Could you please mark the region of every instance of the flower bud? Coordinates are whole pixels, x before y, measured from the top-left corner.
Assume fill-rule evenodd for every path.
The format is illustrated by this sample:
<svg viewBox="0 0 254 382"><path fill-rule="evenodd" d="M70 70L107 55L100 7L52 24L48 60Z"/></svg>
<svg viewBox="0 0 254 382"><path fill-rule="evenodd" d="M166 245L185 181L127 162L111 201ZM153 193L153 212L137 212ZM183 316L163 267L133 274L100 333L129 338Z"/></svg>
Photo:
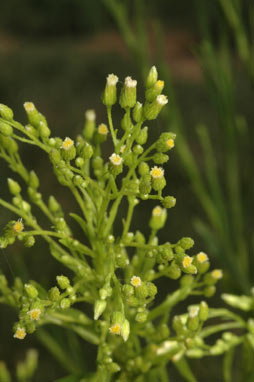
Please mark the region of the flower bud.
<svg viewBox="0 0 254 382"><path fill-rule="evenodd" d="M61 276L57 276L56 279L58 284L61 289L67 289L70 285L70 280L68 279L69 278L63 275L59 275Z"/></svg>
<svg viewBox="0 0 254 382"><path fill-rule="evenodd" d="M177 135L171 132L166 132L161 134L157 142L156 143L156 148L158 152L166 152L170 150L174 147L174 141Z"/></svg>
<svg viewBox="0 0 254 382"><path fill-rule="evenodd" d="M131 108L135 106L136 102L136 91L137 81L128 76L125 79L124 85L121 90L119 102L121 107L125 109L126 108Z"/></svg>
<svg viewBox="0 0 254 382"><path fill-rule="evenodd" d="M39 186L39 179L35 172L32 170L31 172L30 170L29 177L29 186L35 189L37 189Z"/></svg>
<svg viewBox="0 0 254 382"><path fill-rule="evenodd" d="M29 297L35 299L38 295L38 290L31 284L25 284L24 287L25 291L28 296Z"/></svg>
<svg viewBox="0 0 254 382"><path fill-rule="evenodd" d="M122 290L125 297L129 297L133 295L134 293L134 287L131 285L125 284L124 286L123 284Z"/></svg>
<svg viewBox="0 0 254 382"><path fill-rule="evenodd" d="M207 297L211 297L215 294L216 290L216 287L213 285L206 287L203 292L204 296Z"/></svg>
<svg viewBox="0 0 254 382"><path fill-rule="evenodd" d="M126 112L123 117L121 121L121 128L126 131L132 130L133 126L129 113Z"/></svg>
<svg viewBox="0 0 254 382"><path fill-rule="evenodd" d="M164 81L158 80L157 80L153 86L146 90L145 95L145 97L146 101L151 102L159 95L161 94L164 87Z"/></svg>
<svg viewBox="0 0 254 382"><path fill-rule="evenodd" d="M188 237L185 237L178 241L180 242L176 243L181 246L184 250L187 250L193 247L194 243L194 240Z"/></svg>
<svg viewBox="0 0 254 382"><path fill-rule="evenodd" d="M38 127L40 122L42 119L40 114L37 109L36 109L34 104L31 102L26 102L25 101L24 106L28 119L29 123L33 126Z"/></svg>
<svg viewBox="0 0 254 382"><path fill-rule="evenodd" d="M144 195L148 195L151 191L151 178L150 174L145 174L147 175L142 176L140 180L139 188L140 194Z"/></svg>
<svg viewBox="0 0 254 382"><path fill-rule="evenodd" d="M10 178L8 178L8 186L9 190L12 195L19 195L21 191L21 188L18 183Z"/></svg>
<svg viewBox="0 0 254 382"><path fill-rule="evenodd" d="M107 304L105 300L96 300L94 307L94 320L98 320L98 319L104 311L106 308Z"/></svg>
<svg viewBox="0 0 254 382"><path fill-rule="evenodd" d="M147 282L146 285L148 293L148 294L150 297L154 297L157 293L157 289L156 285L151 282Z"/></svg>
<svg viewBox="0 0 254 382"><path fill-rule="evenodd" d="M0 134L3 134L5 136L9 136L13 134L13 130L12 126L11 126L8 124L4 122L0 121Z"/></svg>
<svg viewBox="0 0 254 382"><path fill-rule="evenodd" d="M88 141L92 141L91 140L94 134L96 124L95 123L96 116L94 110L90 109L92 110L87 110L85 113L85 122L84 126L83 133L84 138Z"/></svg>
<svg viewBox="0 0 254 382"><path fill-rule="evenodd" d="M198 271L198 273L203 274L209 269L210 265L209 259L207 255L203 252L199 252L194 258L193 264L195 265Z"/></svg>
<svg viewBox="0 0 254 382"><path fill-rule="evenodd" d="M144 107L144 115L147 120L152 120L156 119L162 109L168 102L168 100L166 96L164 95L158 95L155 100L151 103L146 103Z"/></svg>
<svg viewBox="0 0 254 382"><path fill-rule="evenodd" d="M150 70L146 80L146 88L150 88L153 87L156 82L158 78L158 74L157 69L155 66L152 66L152 68Z"/></svg>
<svg viewBox="0 0 254 382"><path fill-rule="evenodd" d="M128 339L130 332L130 325L128 320L126 319L125 319L121 327L121 335L124 341L126 342Z"/></svg>
<svg viewBox="0 0 254 382"><path fill-rule="evenodd" d="M173 261L170 266L166 269L165 275L170 278L175 280L179 278L181 275L181 270L177 264Z"/></svg>
<svg viewBox="0 0 254 382"><path fill-rule="evenodd" d="M52 287L49 291L48 293L49 297L50 300L54 301L58 301L60 297L60 292L58 288L59 287Z"/></svg>
<svg viewBox="0 0 254 382"><path fill-rule="evenodd" d="M146 162L142 162L139 164L138 171L141 177L147 174L149 174L150 169L148 164Z"/></svg>
<svg viewBox="0 0 254 382"><path fill-rule="evenodd" d="M76 149L74 145L74 141L68 137L66 137L62 144L60 148L61 155L63 159L69 161L75 158L76 154Z"/></svg>
<svg viewBox="0 0 254 382"><path fill-rule="evenodd" d="M133 110L133 113L132 113L134 121L137 123L141 122L142 121L143 113L143 107L142 103L138 102L137 102Z"/></svg>
<svg viewBox="0 0 254 382"><path fill-rule="evenodd" d="M189 330L196 331L198 329L199 325L199 307L195 306L193 306L189 308L189 313L187 321L187 327Z"/></svg>
<svg viewBox="0 0 254 382"><path fill-rule="evenodd" d="M123 160L121 156L115 153L114 153L110 156L109 160L110 159L109 169L111 173L115 176L121 173L123 169L123 168L122 164Z"/></svg>
<svg viewBox="0 0 254 382"><path fill-rule="evenodd" d="M29 248L33 246L35 244L35 240L34 236L30 235L26 235L28 236L25 236L23 240L24 244L24 246Z"/></svg>
<svg viewBox="0 0 254 382"><path fill-rule="evenodd" d="M48 138L50 136L51 132L49 128L45 122L44 121L40 121L38 128L39 134L42 139Z"/></svg>
<svg viewBox="0 0 254 382"><path fill-rule="evenodd" d="M155 164L162 164L166 163L169 159L169 156L165 154L161 153L158 153L154 154L152 158Z"/></svg>
<svg viewBox="0 0 254 382"><path fill-rule="evenodd" d="M167 215L166 209L161 208L160 206L156 206L152 211L152 216L150 220L149 225L152 229L157 230L158 230L164 227L166 221Z"/></svg>
<svg viewBox="0 0 254 382"><path fill-rule="evenodd" d="M141 155L142 154L144 150L142 146L140 145L135 145L133 148L133 153L138 156L139 155Z"/></svg>
<svg viewBox="0 0 254 382"><path fill-rule="evenodd" d="M163 207L167 208L171 208L175 206L176 202L176 199L172 196L167 196L163 199L162 203Z"/></svg>
<svg viewBox="0 0 254 382"><path fill-rule="evenodd" d="M135 320L140 323L142 323L146 322L146 321L148 317L148 313L145 311L143 312L138 312L135 317Z"/></svg>
<svg viewBox="0 0 254 382"><path fill-rule="evenodd" d="M57 201L54 196L51 195L49 198L48 202L48 206L51 213L52 212L54 214L58 213L62 214L61 211L61 207L59 203Z"/></svg>
<svg viewBox="0 0 254 382"><path fill-rule="evenodd" d="M0 114L2 118L8 121L12 121L13 119L13 113L12 109L7 106L3 104L0 104Z"/></svg>
<svg viewBox="0 0 254 382"><path fill-rule="evenodd" d="M139 145L143 145L147 142L148 134L148 127L146 126L142 128L139 133L135 140L136 140L136 141Z"/></svg>
<svg viewBox="0 0 254 382"><path fill-rule="evenodd" d="M229 294L224 293L221 297L227 304L235 308L236 308L240 309L244 311L249 311L254 308L254 304L253 297L243 295L239 296L231 294Z"/></svg>
<svg viewBox="0 0 254 382"><path fill-rule="evenodd" d="M113 74L109 74L107 78L106 85L102 99L104 105L108 107L109 107L113 106L116 102L117 98L117 92L116 85L118 81L118 77L117 76Z"/></svg>
<svg viewBox="0 0 254 382"><path fill-rule="evenodd" d="M63 298L60 302L60 308L65 309L69 308L71 304L71 302L69 298Z"/></svg>
<svg viewBox="0 0 254 382"><path fill-rule="evenodd" d="M217 281L223 277L223 273L222 270L218 269L216 269L211 272L207 273L204 277L204 282L208 285L212 285L216 283Z"/></svg>
<svg viewBox="0 0 254 382"><path fill-rule="evenodd" d="M50 160L53 164L53 165L57 166L60 162L62 158L59 150L57 149L53 149L49 152L49 156Z"/></svg>
<svg viewBox="0 0 254 382"><path fill-rule="evenodd" d="M149 294L148 289L145 283L142 283L139 287L135 288L135 294L137 298L141 299L145 299Z"/></svg>
<svg viewBox="0 0 254 382"><path fill-rule="evenodd" d="M208 319L209 309L207 303L205 301L201 301L199 307L199 317L200 321L206 321Z"/></svg>
<svg viewBox="0 0 254 382"><path fill-rule="evenodd" d="M181 278L180 283L181 287L185 287L189 286L193 284L194 279L192 275L185 275Z"/></svg>

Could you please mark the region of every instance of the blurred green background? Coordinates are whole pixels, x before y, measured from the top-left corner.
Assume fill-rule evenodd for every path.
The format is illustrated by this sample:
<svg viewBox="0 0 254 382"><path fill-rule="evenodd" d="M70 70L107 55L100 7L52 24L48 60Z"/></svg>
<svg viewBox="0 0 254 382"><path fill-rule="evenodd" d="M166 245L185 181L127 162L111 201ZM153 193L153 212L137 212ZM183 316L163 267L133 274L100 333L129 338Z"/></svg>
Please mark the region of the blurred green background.
<svg viewBox="0 0 254 382"><path fill-rule="evenodd" d="M167 227L160 234L160 240L173 242L184 236L191 236L196 242L195 251L204 250L213 260L213 267L224 267L225 278L220 289L238 293L248 293L253 281L253 239L251 235L253 224L253 151L252 146L254 118L253 105L254 64L253 43L254 8L251 0L213 0L181 0L134 1L99 0L95 1L73 0L10 0L0 3L0 101L13 109L17 120L26 123L23 102L32 101L47 118L54 136L74 136L80 132L83 126L85 109L95 108L98 123L106 122L106 113L100 99L107 74L116 73L122 81L127 74L138 80L142 90L142 79L151 64L158 65L160 77L167 82L166 93L169 97L168 112L149 128L154 139L163 131L172 130L178 133L177 147L166 167L167 181L166 193L177 197L177 205L169 214ZM0 252L0 267L10 280L16 275L20 275L24 281L34 279L43 283L46 288L51 286L57 274L65 271L50 257L47 246L39 240L35 247L29 250L17 245ZM35 335L20 344L12 338L11 327L17 316L9 308L0 306L0 358L5 360L13 372L15 363L24 357L24 348L40 347L40 367L34 381L52 381L65 375L61 362L52 361L52 356L40 345ZM21 146L24 161L29 169L35 169L41 180L41 190L46 200L52 191L68 212L76 208L66 191L54 179L49 162L44 154L28 146ZM192 362L198 371L197 376L200 381L220 381L220 362L218 358L218 372L215 367L207 374L207 367L212 361ZM6 184L6 178L13 175L1 160L0 165L0 192L3 199L10 199ZM148 230L143 222L148 220L149 212L142 202L133 229ZM73 337L57 328L47 328L65 346L72 348ZM14 216L1 208L0 219L0 229ZM82 357L77 363L84 362L87 352L85 345L81 345ZM166 293L173 283L166 282L162 287ZM236 365L235 382L242 381ZM121 112L116 106L116 125ZM181 382L180 376L172 374L175 382ZM110 152L111 147L109 142L104 152ZM221 304L217 296L212 304ZM141 101L144 96L140 90Z"/></svg>

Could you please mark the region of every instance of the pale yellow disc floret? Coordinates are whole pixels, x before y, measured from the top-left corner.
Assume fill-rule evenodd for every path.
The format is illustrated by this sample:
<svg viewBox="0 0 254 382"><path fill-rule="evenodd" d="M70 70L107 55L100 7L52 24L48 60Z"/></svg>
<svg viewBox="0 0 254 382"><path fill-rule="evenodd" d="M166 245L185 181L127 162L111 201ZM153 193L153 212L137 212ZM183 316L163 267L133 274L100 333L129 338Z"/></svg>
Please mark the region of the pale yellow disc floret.
<svg viewBox="0 0 254 382"><path fill-rule="evenodd" d="M196 317L198 315L199 311L199 307L197 306L193 306L189 308L189 316L192 318Z"/></svg>
<svg viewBox="0 0 254 382"><path fill-rule="evenodd" d="M156 83L156 87L160 89L162 89L164 86L164 81L160 80L159 79Z"/></svg>
<svg viewBox="0 0 254 382"><path fill-rule="evenodd" d="M211 274L213 278L217 280L222 278L223 277L223 273L221 269L216 269L212 271Z"/></svg>
<svg viewBox="0 0 254 382"><path fill-rule="evenodd" d="M19 219L19 220L15 222L13 226L13 230L17 233L19 233L23 231L24 227L22 220L23 219Z"/></svg>
<svg viewBox="0 0 254 382"><path fill-rule="evenodd" d="M119 323L116 323L109 328L110 333L117 335L120 335L121 329L121 327Z"/></svg>
<svg viewBox="0 0 254 382"><path fill-rule="evenodd" d="M112 164L116 166L117 166L121 165L123 160L122 157L115 153L114 153L109 157L111 158L109 158Z"/></svg>
<svg viewBox="0 0 254 382"><path fill-rule="evenodd" d="M151 169L150 174L154 179L158 178L162 178L164 175L164 171L162 167L155 166Z"/></svg>
<svg viewBox="0 0 254 382"><path fill-rule="evenodd" d="M158 95L156 98L157 103L161 105L166 105L168 102L168 100L166 96L162 94L163 95Z"/></svg>
<svg viewBox="0 0 254 382"><path fill-rule="evenodd" d="M202 264L203 263L208 261L208 257L206 253L202 252L201 252L197 254L197 258L198 262Z"/></svg>
<svg viewBox="0 0 254 382"><path fill-rule="evenodd" d="M192 264L193 258L189 256L184 256L182 263L184 268L187 268Z"/></svg>
<svg viewBox="0 0 254 382"><path fill-rule="evenodd" d="M170 149L174 147L174 140L171 138L167 140L166 143L167 145Z"/></svg>
<svg viewBox="0 0 254 382"><path fill-rule="evenodd" d="M35 321L39 320L41 314L41 310L38 308L34 308L36 309L33 309L27 312L27 313L29 316L31 320L37 320Z"/></svg>
<svg viewBox="0 0 254 382"><path fill-rule="evenodd" d="M107 124L100 124L98 127L98 133L102 135L107 135L108 133L108 129L106 125Z"/></svg>
<svg viewBox="0 0 254 382"><path fill-rule="evenodd" d="M133 88L137 86L137 81L132 79L129 75L128 77L125 78L125 86L129 88Z"/></svg>
<svg viewBox="0 0 254 382"><path fill-rule="evenodd" d="M17 327L16 331L13 337L21 340L25 338L26 334L26 332L24 328L22 327Z"/></svg>
<svg viewBox="0 0 254 382"><path fill-rule="evenodd" d="M127 145L122 145L120 148L120 153L124 154L123 153L125 152L126 146Z"/></svg>
<svg viewBox="0 0 254 382"><path fill-rule="evenodd" d="M110 86L115 86L117 84L118 80L119 80L117 76L113 74L109 74L107 78L107 84Z"/></svg>
<svg viewBox="0 0 254 382"><path fill-rule="evenodd" d="M152 211L152 215L155 217L157 216L161 216L163 212L163 210L160 206L156 206Z"/></svg>
<svg viewBox="0 0 254 382"><path fill-rule="evenodd" d="M90 109L85 112L85 116L87 121L93 121L91 122L95 121L96 117L95 111L92 109Z"/></svg>
<svg viewBox="0 0 254 382"><path fill-rule="evenodd" d="M67 137L66 137L61 146L61 148L67 151L74 145L74 142L71 138Z"/></svg>
<svg viewBox="0 0 254 382"><path fill-rule="evenodd" d="M34 103L30 102L25 102L24 105L24 107L27 112L31 112L35 110L35 108Z"/></svg>
<svg viewBox="0 0 254 382"><path fill-rule="evenodd" d="M137 287L141 286L141 284L142 282L140 277L136 276L132 276L131 281L132 286Z"/></svg>

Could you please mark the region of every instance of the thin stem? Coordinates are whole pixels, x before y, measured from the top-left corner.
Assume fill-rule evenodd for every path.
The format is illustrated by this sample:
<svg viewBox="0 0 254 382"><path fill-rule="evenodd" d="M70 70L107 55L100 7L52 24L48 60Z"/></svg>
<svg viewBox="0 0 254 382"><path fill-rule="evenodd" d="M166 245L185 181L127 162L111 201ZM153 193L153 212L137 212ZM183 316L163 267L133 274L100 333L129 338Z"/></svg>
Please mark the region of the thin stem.
<svg viewBox="0 0 254 382"><path fill-rule="evenodd" d="M115 132L113 125L112 118L111 107L107 107L107 113L109 126L111 133L112 138L114 146L115 148L117 144L117 140Z"/></svg>

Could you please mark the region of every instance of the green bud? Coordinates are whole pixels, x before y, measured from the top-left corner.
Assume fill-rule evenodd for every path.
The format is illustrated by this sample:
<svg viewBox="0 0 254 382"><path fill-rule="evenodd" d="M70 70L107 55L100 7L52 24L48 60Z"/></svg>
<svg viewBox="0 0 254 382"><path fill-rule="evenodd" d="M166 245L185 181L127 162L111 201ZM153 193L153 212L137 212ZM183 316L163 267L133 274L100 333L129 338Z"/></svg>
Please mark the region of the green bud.
<svg viewBox="0 0 254 382"><path fill-rule="evenodd" d="M79 175L75 175L73 178L73 184L78 187L82 187L80 186L84 183L84 179Z"/></svg>
<svg viewBox="0 0 254 382"><path fill-rule="evenodd" d="M142 176L140 180L139 188L140 194L141 194L145 195L150 193L151 191L151 178L150 174L145 174L147 175Z"/></svg>
<svg viewBox="0 0 254 382"><path fill-rule="evenodd" d="M168 277L175 280L178 279L181 275L181 270L177 264L173 261L170 266L166 269L165 274Z"/></svg>
<svg viewBox="0 0 254 382"><path fill-rule="evenodd" d="M138 102L137 102L133 110L133 118L136 123L138 123L142 121L143 113L143 107L142 103Z"/></svg>
<svg viewBox="0 0 254 382"><path fill-rule="evenodd" d="M168 100L166 96L164 95L158 95L155 100L151 103L146 103L144 107L144 115L147 120L152 120L156 119L162 109L168 102Z"/></svg>
<svg viewBox="0 0 254 382"><path fill-rule="evenodd" d="M5 136L9 136L13 134L13 128L11 126L4 122L0 121L0 133L4 135Z"/></svg>
<svg viewBox="0 0 254 382"><path fill-rule="evenodd" d="M128 195L136 195L139 191L139 182L136 178L135 180L129 180L124 182L124 192Z"/></svg>
<svg viewBox="0 0 254 382"><path fill-rule="evenodd" d="M125 317L123 313L119 311L116 311L112 313L111 320L112 325L117 324L118 324L122 325L125 319Z"/></svg>
<svg viewBox="0 0 254 382"><path fill-rule="evenodd" d="M59 287L52 287L49 291L48 293L49 297L50 300L54 301L58 301L60 297L60 292L58 288Z"/></svg>
<svg viewBox="0 0 254 382"><path fill-rule="evenodd" d="M49 157L51 162L56 166L59 164L62 158L59 150L57 149L52 149L49 153Z"/></svg>
<svg viewBox="0 0 254 382"><path fill-rule="evenodd" d="M135 145L133 148L133 153L136 155L140 155L142 154L144 150L142 146L140 145Z"/></svg>
<svg viewBox="0 0 254 382"><path fill-rule="evenodd" d="M29 124L25 126L25 130L30 134L35 137L38 137L39 135L38 130L31 125Z"/></svg>
<svg viewBox="0 0 254 382"><path fill-rule="evenodd" d="M31 102L26 102L25 101L24 106L28 119L29 123L33 126L38 127L42 118L41 114L38 111L35 107L35 105Z"/></svg>
<svg viewBox="0 0 254 382"><path fill-rule="evenodd" d="M37 192L36 189L32 188L33 187L28 187L28 189L27 189L29 197L32 202L36 203L41 201L42 197L41 193Z"/></svg>
<svg viewBox="0 0 254 382"><path fill-rule="evenodd" d="M38 295L38 290L31 284L25 284L24 287L26 293L28 297L35 299Z"/></svg>
<svg viewBox="0 0 254 382"><path fill-rule="evenodd" d="M196 348L194 349L189 349L187 352L187 356L190 358L203 358L204 356L204 351L201 349Z"/></svg>
<svg viewBox="0 0 254 382"><path fill-rule="evenodd" d="M11 382L11 375L8 370L5 363L2 361L0 361L0 380L3 382Z"/></svg>
<svg viewBox="0 0 254 382"><path fill-rule="evenodd" d="M104 105L108 107L109 107L113 106L116 102L117 98L117 92L116 85L118 81L118 77L117 76L113 74L109 74L107 78L106 84L104 92L102 99Z"/></svg>
<svg viewBox="0 0 254 382"><path fill-rule="evenodd" d="M48 202L48 206L51 213L55 214L59 212L61 213L61 207L59 203L57 201L54 196L51 195L49 198Z"/></svg>
<svg viewBox="0 0 254 382"><path fill-rule="evenodd" d="M152 66L152 68L150 70L146 80L146 88L151 88L156 82L158 78L158 74L157 69L155 66Z"/></svg>
<svg viewBox="0 0 254 382"><path fill-rule="evenodd" d="M57 276L56 279L58 284L61 289L67 289L70 285L70 280L68 279L69 278L63 275L59 275L61 276Z"/></svg>
<svg viewBox="0 0 254 382"><path fill-rule="evenodd" d="M9 153L10 154L16 154L18 151L18 145L15 140L10 137L4 137L6 140L7 145L6 149Z"/></svg>
<svg viewBox="0 0 254 382"><path fill-rule="evenodd" d="M115 362L112 362L106 365L107 371L111 374L113 374L119 372L121 369L119 365Z"/></svg>
<svg viewBox="0 0 254 382"><path fill-rule="evenodd" d="M34 322L27 322L25 326L26 326L26 332L29 334L31 334L35 332L36 328L36 326Z"/></svg>
<svg viewBox="0 0 254 382"><path fill-rule="evenodd" d="M29 236L25 236L23 240L24 244L24 246L29 248L33 246L35 244L35 240L34 236L30 235Z"/></svg>
<svg viewBox="0 0 254 382"><path fill-rule="evenodd" d="M223 293L221 297L222 297L223 301L224 301L229 305L235 308L241 309L241 310L245 311L249 311L253 309L254 307L254 302L253 297L242 295L240 296L236 295Z"/></svg>
<svg viewBox="0 0 254 382"><path fill-rule="evenodd" d="M12 195L19 195L21 191L21 188L18 183L10 178L8 178L8 186L9 190Z"/></svg>
<svg viewBox="0 0 254 382"><path fill-rule="evenodd" d="M47 138L50 136L51 132L49 128L45 122L44 121L40 121L38 128L39 134L42 139Z"/></svg>
<svg viewBox="0 0 254 382"><path fill-rule="evenodd" d="M166 185L166 181L164 176L163 176L159 178L156 178L152 177L152 186L155 191L161 191Z"/></svg>
<svg viewBox="0 0 254 382"><path fill-rule="evenodd" d="M128 153L124 155L124 163L129 167L131 167L133 164L135 157L131 151L129 152Z"/></svg>
<svg viewBox="0 0 254 382"><path fill-rule="evenodd" d="M131 108L135 106L136 102L136 91L137 81L132 79L131 77L126 77L125 80L124 85L121 90L119 102L121 107L125 109L126 108Z"/></svg>
<svg viewBox="0 0 254 382"><path fill-rule="evenodd" d="M122 250L117 253L115 258L116 262L116 266L120 268L125 268L128 264L129 266L129 259L127 253L123 248Z"/></svg>
<svg viewBox="0 0 254 382"><path fill-rule="evenodd" d="M143 145L147 142L148 134L148 127L146 126L142 128L139 133L137 137L136 136L136 141L139 145Z"/></svg>
<svg viewBox="0 0 254 382"><path fill-rule="evenodd" d="M129 296L127 299L127 304L130 306L135 307L139 306L139 302L140 303L138 299L134 296Z"/></svg>
<svg viewBox="0 0 254 382"><path fill-rule="evenodd" d="M128 339L130 332L130 325L128 320L126 319L125 319L121 327L121 335L124 341L126 342Z"/></svg>
<svg viewBox="0 0 254 382"><path fill-rule="evenodd" d="M11 121L13 120L13 113L12 109L7 106L3 104L0 104L0 114L2 118L6 120Z"/></svg>
<svg viewBox="0 0 254 382"><path fill-rule="evenodd" d="M90 159L92 157L93 153L93 147L87 142L85 142L82 146L81 152L80 153L80 157L81 157L85 160Z"/></svg>
<svg viewBox="0 0 254 382"><path fill-rule="evenodd" d="M136 314L135 319L137 322L142 323L146 322L146 321L148 317L148 313L146 312L140 312Z"/></svg>
<svg viewBox="0 0 254 382"><path fill-rule="evenodd" d="M132 129L133 127L133 126L129 113L126 112L123 117L121 121L121 128L126 131L127 129L127 131Z"/></svg>
<svg viewBox="0 0 254 382"><path fill-rule="evenodd" d="M159 247L159 251L158 254L163 261L163 262L167 261L165 262L171 261L174 257L174 256L171 244L167 242Z"/></svg>
<svg viewBox="0 0 254 382"><path fill-rule="evenodd" d="M88 141L92 141L91 140L93 137L96 125L95 121L96 117L94 110L87 110L85 114L85 122L84 126L83 133L84 138Z"/></svg>
<svg viewBox="0 0 254 382"><path fill-rule="evenodd" d="M96 300L94 307L94 320L98 320L98 319L104 311L106 308L107 304L105 300Z"/></svg>
<svg viewBox="0 0 254 382"><path fill-rule="evenodd" d="M149 174L150 169L149 165L145 162L142 162L139 164L138 171L141 177L147 174Z"/></svg>
<svg viewBox="0 0 254 382"><path fill-rule="evenodd" d="M216 290L216 287L212 285L213 286L209 286L204 289L203 293L205 297L211 297L215 294Z"/></svg>
<svg viewBox="0 0 254 382"><path fill-rule="evenodd" d="M187 250L193 247L194 243L194 240L188 237L185 237L180 240L179 240L177 244L181 246L184 250Z"/></svg>
<svg viewBox="0 0 254 382"><path fill-rule="evenodd" d="M83 158L79 157L78 156L75 160L75 163L77 167L81 168L84 164L85 162Z"/></svg>
<svg viewBox="0 0 254 382"><path fill-rule="evenodd" d="M153 155L153 160L155 164L162 164L166 163L169 159L168 155L161 153L157 153Z"/></svg>
<svg viewBox="0 0 254 382"><path fill-rule="evenodd" d="M29 177L29 186L35 189L37 189L39 186L39 179L35 172L32 170L31 172L30 170Z"/></svg>
<svg viewBox="0 0 254 382"><path fill-rule="evenodd" d="M181 335L185 334L186 330L185 326L182 320L181 316L176 315L176 317L175 315L172 322L172 326L177 335Z"/></svg>
<svg viewBox="0 0 254 382"><path fill-rule="evenodd" d="M169 132L165 132L161 134L157 142L156 143L156 148L158 152L166 152L170 150L174 147L174 141L176 137L177 136L173 133Z"/></svg>
<svg viewBox="0 0 254 382"><path fill-rule="evenodd" d="M135 236L135 241L140 244L145 244L145 240L146 241L144 236L140 231L136 231Z"/></svg>
<svg viewBox="0 0 254 382"><path fill-rule="evenodd" d="M185 275L181 278L180 283L181 287L184 287L192 285L194 280L193 276L189 275Z"/></svg>
<svg viewBox="0 0 254 382"><path fill-rule="evenodd" d="M125 297L130 297L130 296L134 295L134 288L133 286L128 284L124 284L122 288L123 293Z"/></svg>
<svg viewBox="0 0 254 382"><path fill-rule="evenodd" d="M70 307L71 303L71 300L68 298L63 298L60 302L60 306L62 309L66 309Z"/></svg>
<svg viewBox="0 0 254 382"><path fill-rule="evenodd" d="M111 162L109 164L109 172L115 177L120 174L123 170L123 167L122 163L118 165L116 165Z"/></svg>
<svg viewBox="0 0 254 382"><path fill-rule="evenodd" d="M156 285L151 282L147 282L146 284L148 293L149 296L154 297L157 293L157 289Z"/></svg>
<svg viewBox="0 0 254 382"><path fill-rule="evenodd" d="M76 154L76 149L74 145L74 141L72 140L68 137L66 137L62 144L60 148L60 152L63 159L69 161L75 158Z"/></svg>
<svg viewBox="0 0 254 382"><path fill-rule="evenodd" d="M221 270L219 269L215 269L211 272L207 273L204 277L204 282L208 285L212 285L217 283L223 276L223 274Z"/></svg>
<svg viewBox="0 0 254 382"><path fill-rule="evenodd" d="M154 101L155 98L162 93L164 86L164 81L158 80L154 83L154 85L145 91L145 97L146 101L150 102Z"/></svg>
<svg viewBox="0 0 254 382"><path fill-rule="evenodd" d="M198 329L199 325L199 307L194 306L189 308L189 313L187 321L187 328L192 331L196 331Z"/></svg>
<svg viewBox="0 0 254 382"><path fill-rule="evenodd" d="M156 206L152 211L152 216L150 220L149 225L152 229L157 230L158 230L164 227L166 221L167 215L166 209L162 209L160 206Z"/></svg>
<svg viewBox="0 0 254 382"><path fill-rule="evenodd" d="M147 289L146 283L142 283L141 285L135 288L135 294L137 298L141 299L145 299L149 294L148 287Z"/></svg>
<svg viewBox="0 0 254 382"><path fill-rule="evenodd" d="M200 321L206 321L208 319L209 309L207 303L205 301L201 301L199 307L199 317Z"/></svg>

